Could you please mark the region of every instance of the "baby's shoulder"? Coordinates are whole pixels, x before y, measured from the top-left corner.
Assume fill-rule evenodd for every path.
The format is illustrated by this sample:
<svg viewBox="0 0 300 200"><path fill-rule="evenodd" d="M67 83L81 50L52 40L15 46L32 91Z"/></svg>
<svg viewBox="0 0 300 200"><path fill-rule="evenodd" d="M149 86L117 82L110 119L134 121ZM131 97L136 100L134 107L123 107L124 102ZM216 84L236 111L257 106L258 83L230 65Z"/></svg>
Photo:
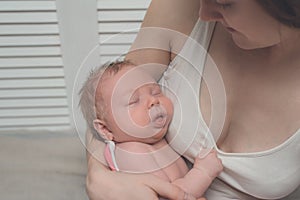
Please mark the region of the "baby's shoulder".
<svg viewBox="0 0 300 200"><path fill-rule="evenodd" d="M127 142L125 143L121 143L116 145L115 153L116 159L117 164L120 170L120 171L132 173L147 173L152 172L158 169L159 167L157 164L155 157L152 153L154 151L152 145L138 142Z"/></svg>

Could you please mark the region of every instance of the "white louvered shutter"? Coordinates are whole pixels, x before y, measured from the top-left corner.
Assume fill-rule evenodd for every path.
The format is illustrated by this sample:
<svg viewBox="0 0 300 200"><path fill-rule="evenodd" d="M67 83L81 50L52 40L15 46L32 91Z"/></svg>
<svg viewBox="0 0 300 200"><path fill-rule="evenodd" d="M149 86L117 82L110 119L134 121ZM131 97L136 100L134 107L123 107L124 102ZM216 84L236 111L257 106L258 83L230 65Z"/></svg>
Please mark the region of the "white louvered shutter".
<svg viewBox="0 0 300 200"><path fill-rule="evenodd" d="M16 129L58 129L69 128L70 124L63 65L62 60L61 49L55 0L32 1L28 0L20 1L11 1L0 1L0 131Z"/></svg>
<svg viewBox="0 0 300 200"><path fill-rule="evenodd" d="M78 0L70 2L65 0L0 0L0 132L5 132L9 130L41 129L53 130L74 128L73 116L71 112L72 106L73 85L79 66L90 50L100 42L101 46L101 60L106 61L117 57L127 52L136 36L136 34L151 0L100 0L94 1ZM125 33L107 40L110 37L125 31Z"/></svg>
<svg viewBox="0 0 300 200"><path fill-rule="evenodd" d="M98 17L99 37L101 46L100 47L101 59L103 63L109 60L115 59L124 54L128 51L131 45L135 38L150 2L150 0L97 0Z"/></svg>

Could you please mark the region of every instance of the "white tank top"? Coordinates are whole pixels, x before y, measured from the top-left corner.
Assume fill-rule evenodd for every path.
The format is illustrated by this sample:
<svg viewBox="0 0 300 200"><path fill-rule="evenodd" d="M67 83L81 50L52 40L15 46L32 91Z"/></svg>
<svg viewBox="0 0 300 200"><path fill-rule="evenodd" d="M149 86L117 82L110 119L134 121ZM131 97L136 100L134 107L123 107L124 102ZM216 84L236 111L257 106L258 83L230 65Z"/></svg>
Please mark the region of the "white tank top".
<svg viewBox="0 0 300 200"><path fill-rule="evenodd" d="M219 158L223 161L224 170L212 184L206 193L207 200L228 200L235 199L250 200L259 198L266 199L286 199L300 200L300 129L290 138L280 145L267 151L252 153L225 153L218 149L214 140L209 140L212 136L208 130L201 115L199 103L199 95L201 80L201 76L206 58L206 50L209 45L214 28L215 23L203 22L199 20L195 26L190 36L180 53L174 58L161 80L161 84L168 88L165 92L173 99L174 105L174 114L167 138L171 146L179 153L183 155L189 160L193 162L195 156L201 151L202 147L211 145L217 150ZM203 46L203 48L194 42L196 41Z"/></svg>

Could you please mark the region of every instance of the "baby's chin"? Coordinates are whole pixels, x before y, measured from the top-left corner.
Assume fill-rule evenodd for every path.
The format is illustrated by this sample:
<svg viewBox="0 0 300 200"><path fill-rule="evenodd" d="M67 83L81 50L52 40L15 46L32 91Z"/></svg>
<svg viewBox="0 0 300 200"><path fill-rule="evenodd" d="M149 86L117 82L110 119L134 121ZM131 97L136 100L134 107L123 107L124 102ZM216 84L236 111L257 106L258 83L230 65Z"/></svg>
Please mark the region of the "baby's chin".
<svg viewBox="0 0 300 200"><path fill-rule="evenodd" d="M153 143L154 143L158 142L164 138L167 132L168 126L167 124L166 126L160 129L160 131L153 135L150 139L154 140L153 141Z"/></svg>
<svg viewBox="0 0 300 200"><path fill-rule="evenodd" d="M167 127L157 130L156 131L156 132L151 135L151 136L143 138L136 138L136 141L139 142L140 142L148 144L153 144L157 143L162 140L165 136L167 132Z"/></svg>

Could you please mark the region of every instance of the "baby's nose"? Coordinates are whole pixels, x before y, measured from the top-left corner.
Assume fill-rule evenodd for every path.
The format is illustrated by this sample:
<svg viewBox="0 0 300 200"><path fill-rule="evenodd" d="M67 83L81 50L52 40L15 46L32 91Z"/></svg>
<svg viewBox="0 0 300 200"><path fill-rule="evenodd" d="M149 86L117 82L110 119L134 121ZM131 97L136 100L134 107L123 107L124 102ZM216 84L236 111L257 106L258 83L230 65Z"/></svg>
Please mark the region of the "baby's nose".
<svg viewBox="0 0 300 200"><path fill-rule="evenodd" d="M155 97L152 96L149 101L148 107L150 108L158 104L159 104L159 99Z"/></svg>

